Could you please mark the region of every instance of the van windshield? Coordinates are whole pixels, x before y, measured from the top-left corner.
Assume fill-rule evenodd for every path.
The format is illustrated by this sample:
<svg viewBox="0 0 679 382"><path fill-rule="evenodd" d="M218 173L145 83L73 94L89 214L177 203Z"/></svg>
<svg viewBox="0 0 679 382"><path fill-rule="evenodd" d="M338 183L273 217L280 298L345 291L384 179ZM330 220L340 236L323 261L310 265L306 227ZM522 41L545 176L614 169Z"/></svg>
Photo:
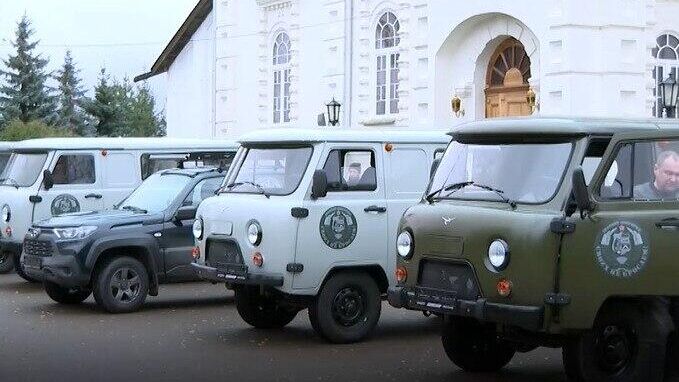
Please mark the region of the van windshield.
<svg viewBox="0 0 679 382"><path fill-rule="evenodd" d="M572 151L572 143L508 144L464 144L452 141L436 171L428 192L431 198L450 199L509 201L518 203L535 204L544 203L552 198L561 182Z"/></svg>
<svg viewBox="0 0 679 382"><path fill-rule="evenodd" d="M47 153L14 153L10 158L5 168L0 175L0 186L28 187L34 184L44 167L45 162L47 158Z"/></svg>
<svg viewBox="0 0 679 382"><path fill-rule="evenodd" d="M267 195L288 195L294 192L299 185L306 169L312 153L312 147L299 147L295 148L248 148L233 180L223 188L223 192L240 193L259 193Z"/></svg>

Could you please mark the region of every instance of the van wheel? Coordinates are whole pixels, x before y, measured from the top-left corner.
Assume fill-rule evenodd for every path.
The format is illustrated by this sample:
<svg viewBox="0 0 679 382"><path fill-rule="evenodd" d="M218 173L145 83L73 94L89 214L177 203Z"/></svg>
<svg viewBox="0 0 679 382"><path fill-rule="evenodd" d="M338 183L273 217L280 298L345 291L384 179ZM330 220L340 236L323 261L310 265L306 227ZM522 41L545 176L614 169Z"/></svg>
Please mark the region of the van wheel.
<svg viewBox="0 0 679 382"><path fill-rule="evenodd" d="M350 343L360 341L370 334L378 323L381 312L381 298L379 289L374 279L365 273L347 272L333 275L324 285L316 299L309 308L309 318L315 331L323 338L334 343Z"/></svg>
<svg viewBox="0 0 679 382"><path fill-rule="evenodd" d="M95 276L94 283L94 296L97 303L110 313L126 313L138 310L145 301L149 291L149 282L147 270L141 262L131 257L118 257L108 262Z"/></svg>
<svg viewBox="0 0 679 382"><path fill-rule="evenodd" d="M668 332L671 327L671 319L665 308L655 305L632 302L628 303L608 303L599 314L592 329L563 346L563 361L567 376L572 379L586 381L617 381L621 382L642 381L650 382L663 380Z"/></svg>
<svg viewBox="0 0 679 382"><path fill-rule="evenodd" d="M12 255L13 259L13 263L15 266L15 270L18 275L25 280L32 283L37 283L41 281L27 275L24 271L22 265L21 267L20 258L20 254L14 254Z"/></svg>
<svg viewBox="0 0 679 382"><path fill-rule="evenodd" d="M516 352L515 348L506 342L498 338L494 324L483 323L475 319L455 317L445 317L443 325L442 342L445 351L449 359L457 366L468 372L497 372L510 362Z"/></svg>
<svg viewBox="0 0 679 382"><path fill-rule="evenodd" d="M0 256L0 274L5 274L11 272L14 268L14 261L13 256L11 252L3 252Z"/></svg>
<svg viewBox="0 0 679 382"><path fill-rule="evenodd" d="M274 297L261 294L258 286L239 286L234 289L236 306L238 312L242 319L248 324L259 329L269 329L282 328L291 322L296 316L298 312L296 309L288 308L280 305L279 301Z"/></svg>
<svg viewBox="0 0 679 382"><path fill-rule="evenodd" d="M52 282L45 281L43 284L46 292L49 297L56 302L69 305L78 304L82 302L90 296L92 290L76 288L64 288Z"/></svg>

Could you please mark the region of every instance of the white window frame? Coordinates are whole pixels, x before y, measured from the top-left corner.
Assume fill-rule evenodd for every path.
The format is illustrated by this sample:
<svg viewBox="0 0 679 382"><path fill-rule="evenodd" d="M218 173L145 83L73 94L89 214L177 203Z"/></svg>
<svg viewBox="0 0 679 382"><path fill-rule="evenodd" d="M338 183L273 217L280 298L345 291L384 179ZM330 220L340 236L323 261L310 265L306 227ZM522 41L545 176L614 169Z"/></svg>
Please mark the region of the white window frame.
<svg viewBox="0 0 679 382"><path fill-rule="evenodd" d="M659 89L660 83L666 79L670 73L674 72L675 79L679 80L679 34L671 32L666 32L656 36L656 45L652 52L655 62L652 76L655 83L655 87L653 91L654 97L654 105L652 109L653 116L657 118L663 118L664 111L662 105L661 95ZM669 49L674 51L676 59L663 59L659 57L660 53L664 49ZM679 111L675 111L674 119L679 118ZM676 39L675 43L670 44L670 37ZM665 39L664 44L660 44L661 37ZM660 72L661 76L656 75Z"/></svg>
<svg viewBox="0 0 679 382"><path fill-rule="evenodd" d="M400 44L401 38L399 33L400 27L400 21L394 12L386 11L381 13L375 25L375 37L374 46L375 52L373 61L374 69L373 77L375 94L373 105L374 115L379 116L384 116L395 115L399 113L399 98L398 89L400 84L399 75ZM389 46L385 46L383 32L386 27L394 29L394 43ZM380 111L379 103L384 103L384 110ZM379 84L381 76L384 76L384 84ZM392 103L394 103L395 108L392 108Z"/></svg>
<svg viewBox="0 0 679 382"><path fill-rule="evenodd" d="M275 36L273 43L272 54L272 104L271 120L274 125L282 124L290 122L291 109L290 104L291 76L291 44L289 36L286 32L278 32ZM283 44L283 50L281 53L281 44Z"/></svg>

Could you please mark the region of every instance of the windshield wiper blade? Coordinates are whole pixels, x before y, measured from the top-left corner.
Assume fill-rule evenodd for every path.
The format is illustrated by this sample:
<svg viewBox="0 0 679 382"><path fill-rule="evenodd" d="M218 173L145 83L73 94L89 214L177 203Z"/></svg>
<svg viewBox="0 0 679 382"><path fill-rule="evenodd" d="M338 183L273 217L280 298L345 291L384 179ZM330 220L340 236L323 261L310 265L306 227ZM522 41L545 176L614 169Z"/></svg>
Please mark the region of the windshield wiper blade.
<svg viewBox="0 0 679 382"><path fill-rule="evenodd" d="M0 180L0 184L5 184L6 181L12 182L11 183L10 185L15 187L18 188L19 188L20 185L19 184L16 180L10 177L5 177L7 178L1 178Z"/></svg>
<svg viewBox="0 0 679 382"><path fill-rule="evenodd" d="M479 184L473 183L474 186L482 189L494 192L499 196L501 197L503 201L509 204L512 208L516 208L516 202L512 200L511 200L504 195L505 193L504 191L490 186Z"/></svg>
<svg viewBox="0 0 679 382"><path fill-rule="evenodd" d="M120 208L123 210L131 211L140 213L144 214L148 213L148 211L144 209L138 207L127 205Z"/></svg>
<svg viewBox="0 0 679 382"><path fill-rule="evenodd" d="M226 188L230 189L238 186L245 185L250 185L256 188L260 191L260 193L269 198L270 196L266 191L263 186L260 185L254 182L248 181L244 181L242 182L233 183L231 184L226 186Z"/></svg>
<svg viewBox="0 0 679 382"><path fill-rule="evenodd" d="M471 184L473 184L473 182L469 181L467 182L461 182L442 187L432 192L428 195L426 197L427 200L430 201L437 195L444 191L450 191L459 189L467 186Z"/></svg>

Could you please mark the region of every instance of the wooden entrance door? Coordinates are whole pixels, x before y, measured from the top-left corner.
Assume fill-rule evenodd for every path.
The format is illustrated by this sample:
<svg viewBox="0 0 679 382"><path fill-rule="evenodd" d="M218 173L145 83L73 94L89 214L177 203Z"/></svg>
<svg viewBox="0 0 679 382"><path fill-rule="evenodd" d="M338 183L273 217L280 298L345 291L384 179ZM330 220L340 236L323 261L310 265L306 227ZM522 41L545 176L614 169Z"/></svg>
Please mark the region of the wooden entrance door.
<svg viewBox="0 0 679 382"><path fill-rule="evenodd" d="M526 97L529 87L528 80L530 76L530 59L527 55L521 43L517 39L509 38L501 44L491 58L486 81L486 118L513 116L525 116L531 114L531 109L528 104Z"/></svg>

